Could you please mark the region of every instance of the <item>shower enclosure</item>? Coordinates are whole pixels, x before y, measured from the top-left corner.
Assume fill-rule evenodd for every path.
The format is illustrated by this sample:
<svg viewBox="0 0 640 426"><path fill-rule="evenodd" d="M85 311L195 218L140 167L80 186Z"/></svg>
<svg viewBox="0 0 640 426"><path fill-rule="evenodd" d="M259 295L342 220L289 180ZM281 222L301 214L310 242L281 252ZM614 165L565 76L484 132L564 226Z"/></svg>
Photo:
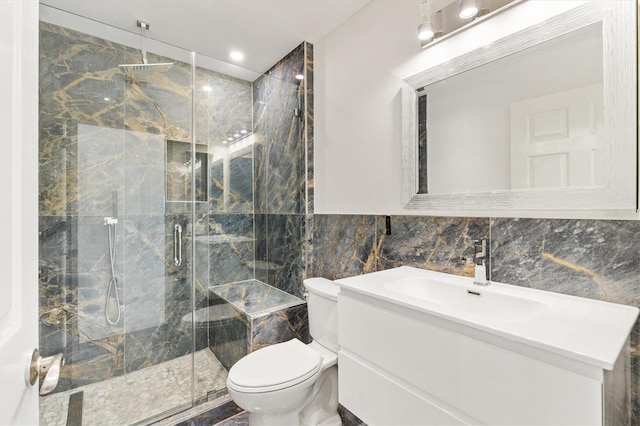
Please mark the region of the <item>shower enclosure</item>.
<svg viewBox="0 0 640 426"><path fill-rule="evenodd" d="M139 33L127 33L43 5L40 30L40 307L40 348L43 355L64 352L66 362L56 391L41 398L41 424L71 424L75 415L85 424L134 424L159 419L225 393L227 368L238 358L264 342L252 337L255 317L272 313L275 305L300 322L286 329L304 328L300 281L304 274L302 225L282 237L273 237L278 221L255 209L266 192L255 188L274 183L265 177L270 151L255 133L254 115L264 117L267 103L276 102L287 112L288 128L262 123L263 135L292 134L299 152L300 120L292 115L302 93L293 76L239 78L217 71L221 62L144 37L147 62L168 64L161 67L121 66L143 64ZM303 159L286 152L295 175L305 178ZM282 188L293 188L295 200L301 185L283 182ZM304 60L295 64L287 74L301 73ZM292 207L298 220L303 212L299 202ZM284 94L265 100L258 87L271 94ZM91 36L77 29L94 27Z"/></svg>

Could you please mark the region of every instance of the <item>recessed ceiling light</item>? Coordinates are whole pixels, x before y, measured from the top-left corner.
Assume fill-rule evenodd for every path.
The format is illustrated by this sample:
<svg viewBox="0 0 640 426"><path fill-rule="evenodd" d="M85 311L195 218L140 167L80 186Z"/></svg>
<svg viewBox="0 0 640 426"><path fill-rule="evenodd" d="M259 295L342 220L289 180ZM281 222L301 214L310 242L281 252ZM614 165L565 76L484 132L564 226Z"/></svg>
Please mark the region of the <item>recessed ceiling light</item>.
<svg viewBox="0 0 640 426"><path fill-rule="evenodd" d="M212 91L212 87L208 85L206 85L202 87L203 90L208 92L211 91Z"/></svg>
<svg viewBox="0 0 640 426"><path fill-rule="evenodd" d="M244 59L244 56L242 52L236 51L231 51L229 56L230 56L231 59L235 61L240 61Z"/></svg>
<svg viewBox="0 0 640 426"><path fill-rule="evenodd" d="M104 99L103 97L104 101L108 101L112 100L108 97L104 97Z"/></svg>

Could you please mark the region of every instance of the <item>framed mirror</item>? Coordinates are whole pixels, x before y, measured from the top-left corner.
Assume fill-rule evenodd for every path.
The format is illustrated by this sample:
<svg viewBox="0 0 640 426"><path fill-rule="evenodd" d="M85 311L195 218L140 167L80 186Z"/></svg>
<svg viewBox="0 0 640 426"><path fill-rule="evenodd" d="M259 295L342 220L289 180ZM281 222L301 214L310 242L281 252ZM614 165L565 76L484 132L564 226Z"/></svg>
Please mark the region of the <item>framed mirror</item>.
<svg viewBox="0 0 640 426"><path fill-rule="evenodd" d="M637 96L637 14L635 1L598 1L585 4L408 78L403 83L403 200L406 209L476 213L480 211L517 216L553 217L604 217L630 218L636 216L638 191Z"/></svg>

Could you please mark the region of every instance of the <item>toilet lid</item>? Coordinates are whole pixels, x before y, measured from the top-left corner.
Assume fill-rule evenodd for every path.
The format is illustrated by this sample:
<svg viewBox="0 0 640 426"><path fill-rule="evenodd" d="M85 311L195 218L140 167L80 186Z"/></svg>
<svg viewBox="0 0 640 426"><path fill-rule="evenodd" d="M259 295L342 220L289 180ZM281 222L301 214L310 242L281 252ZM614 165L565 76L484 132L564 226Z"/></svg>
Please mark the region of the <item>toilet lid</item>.
<svg viewBox="0 0 640 426"><path fill-rule="evenodd" d="M246 392L263 392L281 389L292 386L305 380L319 371L322 363L320 354L297 339L293 339L289 341L269 346L252 353L239 360L230 370L228 376L228 384L238 390Z"/></svg>

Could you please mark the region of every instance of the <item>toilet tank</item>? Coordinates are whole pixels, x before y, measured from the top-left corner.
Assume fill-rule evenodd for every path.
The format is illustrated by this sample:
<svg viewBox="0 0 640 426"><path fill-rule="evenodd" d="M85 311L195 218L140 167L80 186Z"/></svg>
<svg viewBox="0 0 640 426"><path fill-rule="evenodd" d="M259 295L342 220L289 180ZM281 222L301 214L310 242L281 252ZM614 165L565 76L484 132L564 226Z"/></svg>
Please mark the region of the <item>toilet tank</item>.
<svg viewBox="0 0 640 426"><path fill-rule="evenodd" d="M308 294L307 302L310 332L311 338L333 352L338 352L338 320L337 299L339 291L339 287L332 281L324 278L310 278L303 281Z"/></svg>

